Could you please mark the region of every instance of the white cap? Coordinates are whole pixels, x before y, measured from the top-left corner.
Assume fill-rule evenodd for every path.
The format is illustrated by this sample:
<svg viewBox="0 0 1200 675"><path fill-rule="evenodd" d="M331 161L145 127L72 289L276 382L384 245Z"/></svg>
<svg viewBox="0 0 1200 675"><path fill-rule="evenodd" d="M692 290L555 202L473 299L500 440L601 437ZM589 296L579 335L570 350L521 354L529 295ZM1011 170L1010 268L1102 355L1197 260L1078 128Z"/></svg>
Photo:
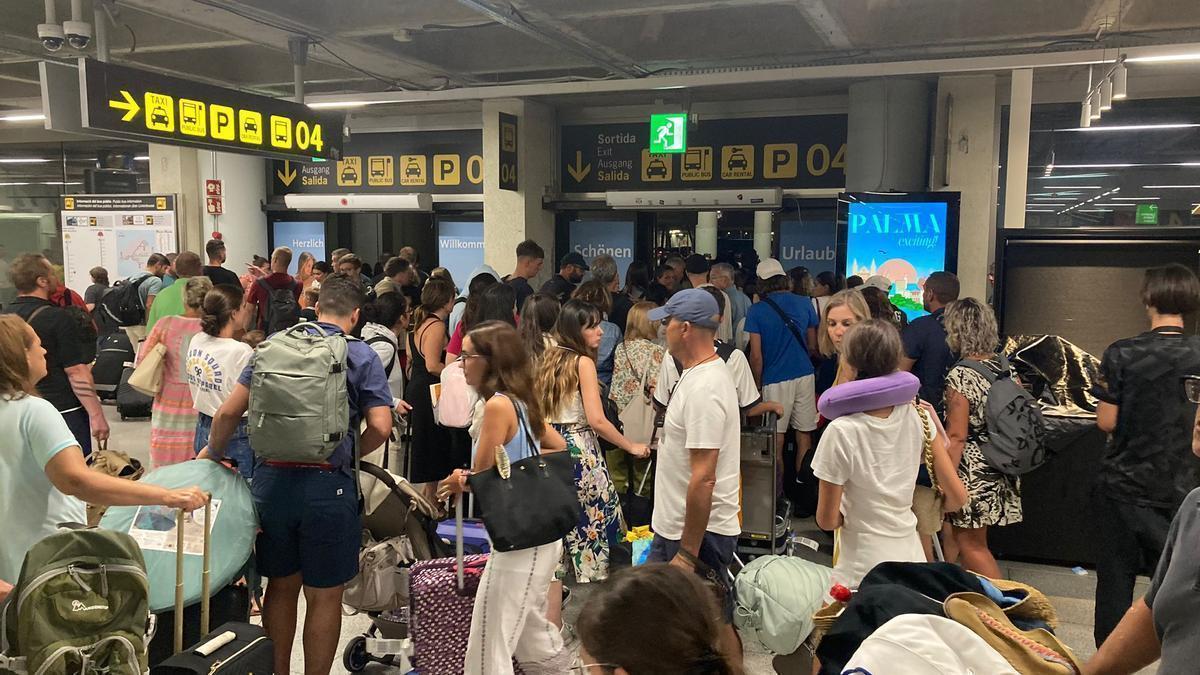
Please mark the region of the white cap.
<svg viewBox="0 0 1200 675"><path fill-rule="evenodd" d="M873 275L865 281L864 286L877 288L885 293L889 292L893 282L883 275Z"/></svg>
<svg viewBox="0 0 1200 675"><path fill-rule="evenodd" d="M762 261L758 264L756 272L759 279L765 280L776 276L785 275L786 273L781 263L772 257Z"/></svg>

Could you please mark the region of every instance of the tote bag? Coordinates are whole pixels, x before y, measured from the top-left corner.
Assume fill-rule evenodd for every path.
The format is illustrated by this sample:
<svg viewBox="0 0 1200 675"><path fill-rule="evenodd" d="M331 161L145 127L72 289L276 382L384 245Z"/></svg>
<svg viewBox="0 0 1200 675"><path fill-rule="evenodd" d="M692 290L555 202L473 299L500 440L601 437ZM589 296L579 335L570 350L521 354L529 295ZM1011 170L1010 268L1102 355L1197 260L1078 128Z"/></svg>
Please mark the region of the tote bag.
<svg viewBox="0 0 1200 675"><path fill-rule="evenodd" d="M442 371L440 394L435 403L435 414L437 422L444 427L459 428L466 428L470 426L475 405L479 399L478 394L466 382L461 358L453 362Z"/></svg>
<svg viewBox="0 0 1200 675"><path fill-rule="evenodd" d="M619 415L624 434L631 442L647 444L650 442L654 428L655 415L652 398L648 384L649 375L652 365L652 359L648 357L647 362L640 378L640 392L635 394ZM627 350L625 355L631 371L635 372Z"/></svg>
<svg viewBox="0 0 1200 675"><path fill-rule="evenodd" d="M166 345L158 341L152 348L134 370L127 383L134 389L148 396L157 396L162 389L164 376Z"/></svg>

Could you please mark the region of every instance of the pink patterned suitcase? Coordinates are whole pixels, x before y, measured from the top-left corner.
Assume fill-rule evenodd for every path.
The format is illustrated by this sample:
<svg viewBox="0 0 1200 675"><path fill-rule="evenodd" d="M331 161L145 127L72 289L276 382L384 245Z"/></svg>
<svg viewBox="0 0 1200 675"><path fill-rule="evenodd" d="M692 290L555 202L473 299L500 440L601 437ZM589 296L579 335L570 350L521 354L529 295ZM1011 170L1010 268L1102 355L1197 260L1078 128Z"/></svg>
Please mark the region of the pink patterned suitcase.
<svg viewBox="0 0 1200 675"><path fill-rule="evenodd" d="M446 558L415 563L410 570L411 635L413 639L414 652L412 663L421 675L457 675L462 674L471 622L475 595L489 555L470 555L464 557L464 584L461 591L457 584L457 558Z"/></svg>

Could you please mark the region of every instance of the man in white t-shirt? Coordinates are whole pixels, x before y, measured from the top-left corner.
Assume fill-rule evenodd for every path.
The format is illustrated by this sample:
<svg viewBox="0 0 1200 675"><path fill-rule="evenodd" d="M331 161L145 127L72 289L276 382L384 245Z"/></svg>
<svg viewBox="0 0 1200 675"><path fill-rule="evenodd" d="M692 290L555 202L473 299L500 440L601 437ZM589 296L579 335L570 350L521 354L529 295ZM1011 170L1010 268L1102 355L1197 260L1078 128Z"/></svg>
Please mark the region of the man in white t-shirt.
<svg viewBox="0 0 1200 675"><path fill-rule="evenodd" d="M716 339L713 344L713 349L729 369L737 394L738 406L744 416L751 417L770 411L781 417L784 407L779 402L763 401L744 353L729 343ZM668 405L672 389L679 378L679 368L675 358L664 358L653 395L657 405L661 410ZM719 313L724 317L726 313L723 294L715 287L707 286L702 289L708 291L717 303Z"/></svg>
<svg viewBox="0 0 1200 675"><path fill-rule="evenodd" d="M665 306L648 312L650 320L665 321L669 354L684 367L671 395L658 448L652 528L655 533L648 560L672 563L726 587L724 612L727 625L723 640L738 663L742 653L731 624L732 606L728 591L728 568L733 558L739 533L740 421L737 393L730 372L712 348L720 314L716 301L706 290L688 289L675 293Z"/></svg>

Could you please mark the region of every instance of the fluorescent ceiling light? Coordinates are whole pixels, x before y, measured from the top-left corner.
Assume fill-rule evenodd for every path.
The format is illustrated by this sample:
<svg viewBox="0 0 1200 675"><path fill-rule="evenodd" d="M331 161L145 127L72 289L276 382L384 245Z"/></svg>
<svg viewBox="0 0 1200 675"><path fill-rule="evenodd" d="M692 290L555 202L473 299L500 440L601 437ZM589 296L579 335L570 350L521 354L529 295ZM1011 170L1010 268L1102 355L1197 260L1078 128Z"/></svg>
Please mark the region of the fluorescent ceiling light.
<svg viewBox="0 0 1200 675"><path fill-rule="evenodd" d="M1095 126L1060 129L1056 131L1077 132L1095 132L1118 131L1140 131L1165 130L1200 127L1200 124L1179 123L1177 124L1155 124L1131 125Z"/></svg>
<svg viewBox="0 0 1200 675"><path fill-rule="evenodd" d="M16 114L0 115L0 121L7 122L17 122L40 121L45 119L44 114L40 113L34 114Z"/></svg>
<svg viewBox="0 0 1200 675"><path fill-rule="evenodd" d="M1114 197L1111 199L1116 200L1139 201L1159 200L1162 198L1158 196L1146 196L1144 197Z"/></svg>
<svg viewBox="0 0 1200 675"><path fill-rule="evenodd" d="M1066 197L1064 196L1052 196L1050 197L1033 197L1030 199L1037 201L1060 201Z"/></svg>
<svg viewBox="0 0 1200 675"><path fill-rule="evenodd" d="M1031 212L1042 213L1054 213L1053 209L1028 209L1027 207L1026 211L1027 213Z"/></svg>
<svg viewBox="0 0 1200 675"><path fill-rule="evenodd" d="M31 185L27 182L0 182L0 186L20 186Z"/></svg>
<svg viewBox="0 0 1200 675"><path fill-rule="evenodd" d="M1059 164L1057 168L1126 168L1136 166L1148 166L1145 164L1119 163L1115 163L1111 164Z"/></svg>
<svg viewBox="0 0 1200 675"><path fill-rule="evenodd" d="M373 105L380 102L364 101L338 101L316 102L307 104L310 109L339 109L365 107L369 105Z"/></svg>
<svg viewBox="0 0 1200 675"><path fill-rule="evenodd" d="M1053 187L1057 190L1056 191L1060 188L1064 190L1079 190L1102 189L1104 186L1088 185L1057 185Z"/></svg>
<svg viewBox="0 0 1200 675"><path fill-rule="evenodd" d="M1084 173L1082 174L1064 174L1048 176L1042 176L1036 177L1042 179L1049 180L1053 179L1055 180L1085 178L1104 177L1111 174L1105 173Z"/></svg>
<svg viewBox="0 0 1200 675"><path fill-rule="evenodd" d="M1200 61L1200 53L1181 53L1179 54L1172 54L1148 56L1130 57L1126 59L1127 62L1148 63L1160 63L1177 62Z"/></svg>
<svg viewBox="0 0 1200 675"><path fill-rule="evenodd" d="M51 159L43 158L0 158L0 164L20 164L47 163L51 162Z"/></svg>
<svg viewBox="0 0 1200 675"><path fill-rule="evenodd" d="M1099 203L1095 205L1100 207L1119 208L1134 208L1138 205L1134 204L1110 203Z"/></svg>
<svg viewBox="0 0 1200 675"><path fill-rule="evenodd" d="M147 155L138 155L140 156L135 156L132 158L136 161L149 161L150 157Z"/></svg>
<svg viewBox="0 0 1200 675"><path fill-rule="evenodd" d="M1200 189L1200 185L1144 185L1142 189Z"/></svg>
<svg viewBox="0 0 1200 675"><path fill-rule="evenodd" d="M82 182L77 181L73 182L53 181L42 181L41 184L44 185L82 185Z"/></svg>
<svg viewBox="0 0 1200 675"><path fill-rule="evenodd" d="M1110 212L1114 211L1111 209L1095 208L1093 209L1079 209L1079 213L1093 213Z"/></svg>

